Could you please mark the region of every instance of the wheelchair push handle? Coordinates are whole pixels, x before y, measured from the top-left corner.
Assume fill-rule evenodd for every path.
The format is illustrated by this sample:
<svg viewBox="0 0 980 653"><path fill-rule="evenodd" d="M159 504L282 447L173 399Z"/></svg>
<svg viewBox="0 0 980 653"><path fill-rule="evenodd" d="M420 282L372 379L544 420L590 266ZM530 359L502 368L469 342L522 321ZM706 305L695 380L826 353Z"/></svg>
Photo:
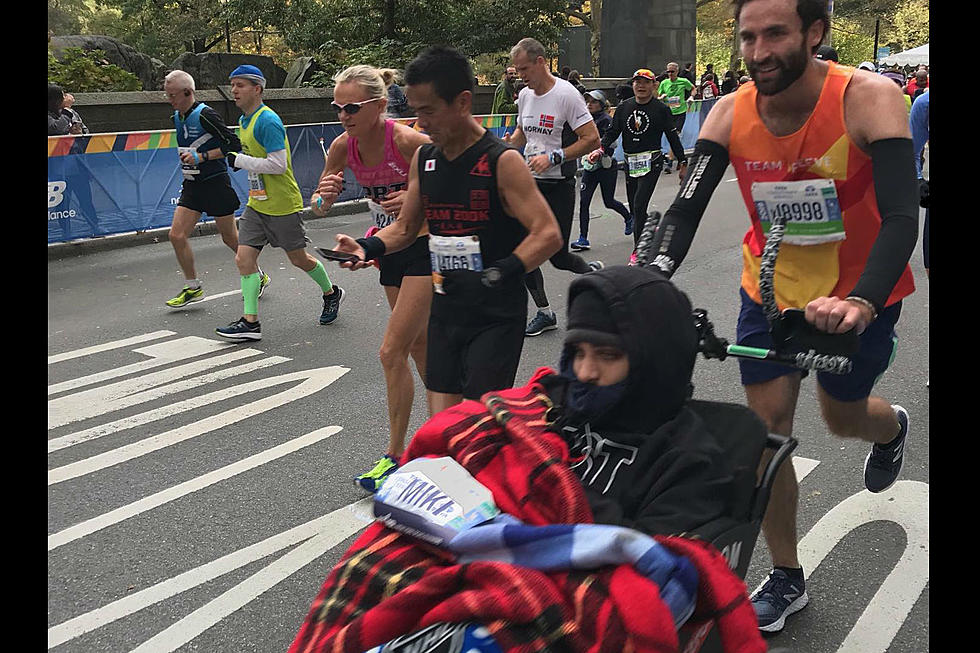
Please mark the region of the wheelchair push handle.
<svg viewBox="0 0 980 653"><path fill-rule="evenodd" d="M815 327L806 323L801 310L793 309L780 313L776 302L773 281L776 260L785 230L785 215L774 216L761 259L759 286L764 311L773 337L774 349L766 349L729 344L726 340L717 337L705 309L695 309L692 314L699 337L699 350L705 357L723 360L729 356L785 364L803 370L821 371L841 375L849 373L853 367L850 356L856 353L858 346L857 334L853 331L843 334L830 334L818 332ZM648 219L637 243L637 264L645 267L653 264L650 250L660 219Z"/></svg>

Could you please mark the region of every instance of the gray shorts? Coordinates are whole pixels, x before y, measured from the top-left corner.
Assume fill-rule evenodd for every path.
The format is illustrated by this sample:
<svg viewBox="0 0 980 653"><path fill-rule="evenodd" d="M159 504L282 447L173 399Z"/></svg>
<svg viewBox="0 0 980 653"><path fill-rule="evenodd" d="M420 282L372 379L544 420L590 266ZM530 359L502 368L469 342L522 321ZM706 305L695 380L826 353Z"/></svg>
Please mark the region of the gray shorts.
<svg viewBox="0 0 980 653"><path fill-rule="evenodd" d="M305 248L308 241L303 220L299 212L280 216L274 216L261 213L247 206L238 222L238 236L239 244L261 249L266 244L289 251Z"/></svg>

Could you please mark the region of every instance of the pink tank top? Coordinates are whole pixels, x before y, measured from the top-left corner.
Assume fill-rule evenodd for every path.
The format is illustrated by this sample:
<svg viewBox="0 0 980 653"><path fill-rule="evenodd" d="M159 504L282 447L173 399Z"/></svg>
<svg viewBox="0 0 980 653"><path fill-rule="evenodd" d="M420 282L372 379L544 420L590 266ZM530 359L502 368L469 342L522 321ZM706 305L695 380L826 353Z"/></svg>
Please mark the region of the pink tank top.
<svg viewBox="0 0 980 653"><path fill-rule="evenodd" d="M350 136L348 142L348 166L353 172L359 185L363 187L366 193L370 211L377 227L382 229L396 219L396 215L387 214L377 202L385 197L388 192L406 189L410 164L403 157L395 144L393 136L395 121L391 119L385 119L384 159L376 167L368 167L363 164L358 151L358 142L356 137Z"/></svg>

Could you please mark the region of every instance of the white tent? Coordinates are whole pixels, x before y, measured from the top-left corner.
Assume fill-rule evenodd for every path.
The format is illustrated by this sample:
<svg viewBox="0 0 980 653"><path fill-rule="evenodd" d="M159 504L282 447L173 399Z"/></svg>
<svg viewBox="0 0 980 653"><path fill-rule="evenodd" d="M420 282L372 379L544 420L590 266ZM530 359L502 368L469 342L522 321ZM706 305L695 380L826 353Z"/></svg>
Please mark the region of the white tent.
<svg viewBox="0 0 980 653"><path fill-rule="evenodd" d="M882 58L879 63L889 66L916 66L922 64L929 66L929 43L914 48Z"/></svg>

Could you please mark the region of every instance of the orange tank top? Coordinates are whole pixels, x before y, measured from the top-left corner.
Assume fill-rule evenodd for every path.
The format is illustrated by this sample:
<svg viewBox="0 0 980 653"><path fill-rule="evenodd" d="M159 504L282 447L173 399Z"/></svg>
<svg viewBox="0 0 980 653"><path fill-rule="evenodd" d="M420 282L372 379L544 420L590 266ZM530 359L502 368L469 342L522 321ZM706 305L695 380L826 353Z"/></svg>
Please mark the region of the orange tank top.
<svg viewBox="0 0 980 653"><path fill-rule="evenodd" d="M760 118L756 104L757 90L753 82L739 87L735 100L729 154L752 223L743 240L742 288L757 302L762 302L758 286L759 267L771 212L782 212L787 218L786 236L780 248L773 278L778 308L804 308L808 302L822 296L846 297L852 291L862 273L881 224L873 182L871 159L850 140L844 122L844 93L855 69L828 62L829 68L820 96L807 122L795 133L781 137L773 135ZM891 305L914 291L914 281L908 264L885 304Z"/></svg>

